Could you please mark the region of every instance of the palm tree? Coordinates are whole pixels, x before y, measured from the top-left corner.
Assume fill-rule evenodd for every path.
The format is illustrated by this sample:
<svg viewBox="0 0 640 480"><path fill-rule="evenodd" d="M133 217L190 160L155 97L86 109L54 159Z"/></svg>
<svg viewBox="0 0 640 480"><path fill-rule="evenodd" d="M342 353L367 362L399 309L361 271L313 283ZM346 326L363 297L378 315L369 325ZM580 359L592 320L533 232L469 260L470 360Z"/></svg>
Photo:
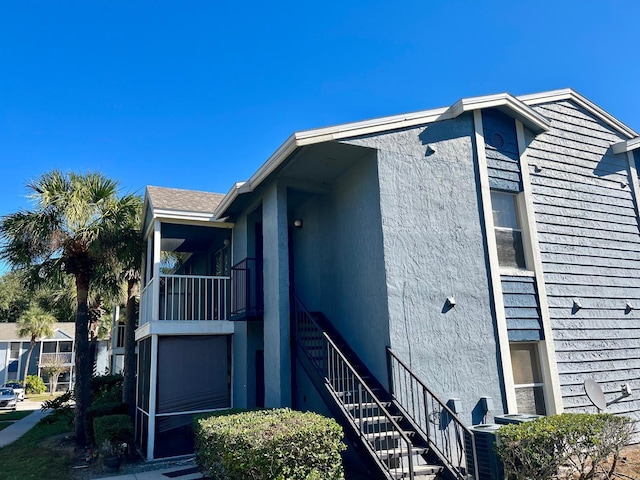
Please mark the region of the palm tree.
<svg viewBox="0 0 640 480"><path fill-rule="evenodd" d="M76 385L75 432L77 445L84 446L86 440L84 415L91 402L90 383L93 361L89 358L88 307L88 297L91 284L97 279L112 278L117 272L117 253L122 245L120 226L132 215L138 202L135 195L119 196L118 183L98 173L77 174L73 173L64 174L54 169L27 185L35 209L28 211L23 211L3 217L0 221L0 230L3 240L0 256L16 268L23 268L30 271L32 280L62 285L64 276L69 275L75 280L77 306L75 321L76 328L75 339L76 354L75 359Z"/></svg>
<svg viewBox="0 0 640 480"><path fill-rule="evenodd" d="M38 305L32 305L29 309L22 314L17 323L18 329L18 336L23 337L30 337L30 344L24 369L23 386L26 392L26 382L31 355L36 343L39 338L48 337L53 336L53 326L56 320L54 316L45 312Z"/></svg>
<svg viewBox="0 0 640 480"><path fill-rule="evenodd" d="M144 242L140 228L142 209L142 201L138 196L138 206L135 215L128 218L128 222L122 226L121 236L125 247L120 250L119 255L121 266L121 278L126 284L124 350L124 366L123 403L127 403L129 415L134 419L135 414L135 400L136 387L135 380L136 368L135 345L136 307L136 298L139 292L139 284L141 276L141 264L144 246Z"/></svg>

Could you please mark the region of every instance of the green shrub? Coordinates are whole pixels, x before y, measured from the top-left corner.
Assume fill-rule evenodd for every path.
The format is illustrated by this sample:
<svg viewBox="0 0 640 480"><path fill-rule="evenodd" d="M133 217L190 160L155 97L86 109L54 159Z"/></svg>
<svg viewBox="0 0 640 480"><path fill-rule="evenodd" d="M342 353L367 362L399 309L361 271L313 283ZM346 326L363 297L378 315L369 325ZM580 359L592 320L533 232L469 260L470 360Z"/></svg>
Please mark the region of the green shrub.
<svg viewBox="0 0 640 480"><path fill-rule="evenodd" d="M105 403L93 405L86 410L85 415L85 423L87 430L87 441L90 445L94 440L93 424L95 419L101 417L108 415L127 414L128 410L127 404L120 402L111 402L109 403Z"/></svg>
<svg viewBox="0 0 640 480"><path fill-rule="evenodd" d="M557 416L544 417L535 421L501 427L498 432L499 441L496 450L503 463L507 478L519 480L543 480L555 478L562 478L582 480L592 478L599 472L605 474L609 479L613 475L621 449L629 444L633 430L633 423L629 418L610 414L562 414ZM604 466L607 459L612 461L609 467Z"/></svg>
<svg viewBox="0 0 640 480"><path fill-rule="evenodd" d="M91 378L91 391L92 405L120 402L122 401L123 376L119 374L115 374L111 375L105 375L95 376Z"/></svg>
<svg viewBox="0 0 640 480"><path fill-rule="evenodd" d="M60 419L64 419L71 425L74 418L74 409L75 399L73 391L68 391L60 395L52 398L43 402L41 408L42 411L52 409L53 413L41 420L46 423L54 423Z"/></svg>
<svg viewBox="0 0 640 480"><path fill-rule="evenodd" d="M250 479L257 480L310 480L314 479L335 480L344 478L340 452L346 448L342 440L342 429L335 421L310 412L303 413L286 409L253 411L224 415L217 415L196 419L194 428L196 435L196 463L212 478L230 480Z"/></svg>
<svg viewBox="0 0 640 480"><path fill-rule="evenodd" d="M26 379L26 394L34 394L36 395L45 393L48 390L43 380L39 376L35 375L28 375Z"/></svg>
<svg viewBox="0 0 640 480"><path fill-rule="evenodd" d="M109 446L109 449L119 451L119 446L123 444L131 445L134 440L134 427L131 418L127 415L106 415L96 418L93 423L93 427L96 443L100 449L105 449L105 446Z"/></svg>

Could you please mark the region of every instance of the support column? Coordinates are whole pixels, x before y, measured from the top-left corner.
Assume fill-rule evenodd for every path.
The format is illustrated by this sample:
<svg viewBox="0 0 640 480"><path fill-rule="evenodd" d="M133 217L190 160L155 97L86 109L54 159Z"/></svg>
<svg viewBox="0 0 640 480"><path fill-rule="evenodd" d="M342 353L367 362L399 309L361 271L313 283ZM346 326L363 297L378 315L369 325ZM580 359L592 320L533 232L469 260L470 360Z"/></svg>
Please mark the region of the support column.
<svg viewBox="0 0 640 480"><path fill-rule="evenodd" d="M155 429L157 405L157 390L158 358L158 335L151 335L151 354L150 377L149 406L148 432L147 449L147 460L150 461L154 459L155 439L156 433Z"/></svg>
<svg viewBox="0 0 640 480"><path fill-rule="evenodd" d="M158 219L154 221L153 242L153 274L152 295L151 316L149 320L160 320L159 312L160 292L160 273L161 251L161 223Z"/></svg>
<svg viewBox="0 0 640 480"><path fill-rule="evenodd" d="M249 371L248 334L248 321L236 321L234 324L234 333L232 343L232 407L237 408L249 408L248 391L248 383L251 377L248 373ZM232 265L248 257L247 240L247 216L245 215L237 220L234 226L233 232L232 251Z"/></svg>
<svg viewBox="0 0 640 480"><path fill-rule="evenodd" d="M291 406L291 363L290 338L289 269L287 203L286 187L276 183L267 190L263 199L263 250L264 254L263 267L264 293L264 352L265 374L265 407L278 407Z"/></svg>

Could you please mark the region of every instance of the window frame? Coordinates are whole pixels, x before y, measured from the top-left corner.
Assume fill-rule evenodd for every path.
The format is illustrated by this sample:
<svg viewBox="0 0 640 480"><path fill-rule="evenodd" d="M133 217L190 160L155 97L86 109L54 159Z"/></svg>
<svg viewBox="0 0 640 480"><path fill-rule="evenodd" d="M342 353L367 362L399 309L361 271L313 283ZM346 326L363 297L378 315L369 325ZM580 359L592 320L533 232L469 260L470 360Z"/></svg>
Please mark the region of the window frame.
<svg viewBox="0 0 640 480"><path fill-rule="evenodd" d="M501 274L512 275L533 276L533 259L529 241L528 240L529 234L528 221L524 204L522 192L516 192L493 189L491 189L490 193L493 228L493 232L496 244L496 254ZM504 232L518 232L521 240L524 264L523 267L508 265L503 265L500 261L498 250L498 236L495 234L499 231ZM494 195L505 195L511 197L513 201L515 219L518 228L499 226L495 223L494 206L497 202L494 201Z"/></svg>
<svg viewBox="0 0 640 480"><path fill-rule="evenodd" d="M547 403L547 395L545 381L544 383L545 374L540 352L540 342L509 342L509 350L512 367L512 373L514 390L523 389L533 389L540 388L542 395L542 406L545 412L535 414L547 415L549 409ZM526 383L516 383L514 364L514 359L513 352L511 348L514 345L523 345L532 346L534 354L536 365L531 367L537 368L540 378L540 382ZM522 413L518 404L516 399L516 406L518 410L518 413ZM535 401L535 389L534 391L534 403Z"/></svg>

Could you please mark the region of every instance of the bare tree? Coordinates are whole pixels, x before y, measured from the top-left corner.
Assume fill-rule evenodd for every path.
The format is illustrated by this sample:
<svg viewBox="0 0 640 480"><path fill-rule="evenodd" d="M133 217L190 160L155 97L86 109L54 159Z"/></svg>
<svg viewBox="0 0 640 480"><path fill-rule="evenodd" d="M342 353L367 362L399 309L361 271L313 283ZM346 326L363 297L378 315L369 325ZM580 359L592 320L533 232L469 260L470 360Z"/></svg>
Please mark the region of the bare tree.
<svg viewBox="0 0 640 480"><path fill-rule="evenodd" d="M40 368L47 376L49 380L50 391L50 395L53 395L57 389L58 379L61 374L69 370L69 366L65 361L64 354L46 354L40 362Z"/></svg>

